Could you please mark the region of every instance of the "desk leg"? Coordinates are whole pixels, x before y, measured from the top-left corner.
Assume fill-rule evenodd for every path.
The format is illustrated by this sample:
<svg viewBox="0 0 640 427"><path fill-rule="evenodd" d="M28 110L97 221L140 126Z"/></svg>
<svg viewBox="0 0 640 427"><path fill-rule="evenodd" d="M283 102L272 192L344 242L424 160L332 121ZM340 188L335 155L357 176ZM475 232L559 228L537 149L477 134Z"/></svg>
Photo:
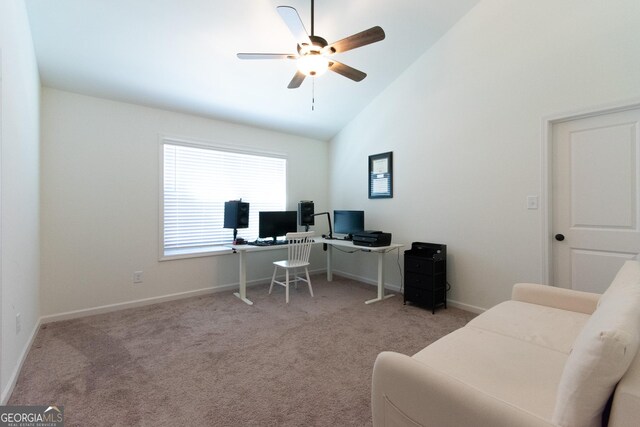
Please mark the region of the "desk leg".
<svg viewBox="0 0 640 427"><path fill-rule="evenodd" d="M378 252L378 278L377 289L378 293L377 298L371 300L365 301L365 304L369 304L380 301L395 296L392 294L384 296L384 252Z"/></svg>
<svg viewBox="0 0 640 427"><path fill-rule="evenodd" d="M328 244L327 247L327 272L326 270L327 277L327 281L330 282L332 281L332 245Z"/></svg>
<svg viewBox="0 0 640 427"><path fill-rule="evenodd" d="M239 261L239 292L234 293L234 295L244 302L249 305L253 305L253 302L246 298L246 251L242 250L243 251L238 251L240 256Z"/></svg>

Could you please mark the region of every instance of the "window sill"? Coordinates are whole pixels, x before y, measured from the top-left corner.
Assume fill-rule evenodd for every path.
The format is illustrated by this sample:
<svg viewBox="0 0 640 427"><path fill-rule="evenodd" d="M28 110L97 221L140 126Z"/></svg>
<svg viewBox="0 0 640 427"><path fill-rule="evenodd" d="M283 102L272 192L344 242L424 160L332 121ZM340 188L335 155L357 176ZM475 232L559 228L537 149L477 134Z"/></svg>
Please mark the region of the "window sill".
<svg viewBox="0 0 640 427"><path fill-rule="evenodd" d="M173 249L165 251L164 255L161 255L159 261L167 261L179 259L193 258L215 256L231 254L234 252L232 248L228 246L218 245L220 246L216 246L193 248Z"/></svg>

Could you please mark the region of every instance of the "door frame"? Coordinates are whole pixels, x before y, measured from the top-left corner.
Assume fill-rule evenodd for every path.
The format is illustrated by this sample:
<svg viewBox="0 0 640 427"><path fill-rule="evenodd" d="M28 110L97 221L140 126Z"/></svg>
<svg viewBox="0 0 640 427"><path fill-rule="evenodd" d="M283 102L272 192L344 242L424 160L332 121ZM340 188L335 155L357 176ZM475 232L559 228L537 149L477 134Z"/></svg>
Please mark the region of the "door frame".
<svg viewBox="0 0 640 427"><path fill-rule="evenodd" d="M3 93L3 76L2 71L3 67L2 54L2 50L0 47L0 324L3 317L3 296L2 267L2 258L3 253L2 248L2 181L1 177L2 173L2 151L3 145L2 146L3 137L2 139L3 131ZM3 336L2 331L2 327L0 327L0 403L6 404L7 403L2 401L1 396L3 390L1 389L4 379L1 371L4 348Z"/></svg>
<svg viewBox="0 0 640 427"><path fill-rule="evenodd" d="M553 197L553 170L552 166L553 146L553 126L559 123L640 108L640 98L633 98L609 104L591 107L579 110L553 114L542 118L542 130L541 157L542 161L541 182L541 248L542 269L541 274L543 284L552 285L552 259L553 253L552 249L553 239L552 219L553 209L552 201Z"/></svg>

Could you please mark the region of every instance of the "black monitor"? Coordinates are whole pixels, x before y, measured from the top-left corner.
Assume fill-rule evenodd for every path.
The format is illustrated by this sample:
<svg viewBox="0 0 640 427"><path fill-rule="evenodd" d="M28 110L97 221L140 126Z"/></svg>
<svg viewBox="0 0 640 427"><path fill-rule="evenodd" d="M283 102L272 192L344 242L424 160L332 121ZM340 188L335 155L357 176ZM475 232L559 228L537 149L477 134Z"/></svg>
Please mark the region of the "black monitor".
<svg viewBox="0 0 640 427"><path fill-rule="evenodd" d="M354 233L364 231L364 211L348 210L334 210L334 232L340 234L346 234L350 240Z"/></svg>
<svg viewBox="0 0 640 427"><path fill-rule="evenodd" d="M277 237L284 236L289 232L297 232L297 211L259 211L259 238L273 238L274 242L276 241Z"/></svg>

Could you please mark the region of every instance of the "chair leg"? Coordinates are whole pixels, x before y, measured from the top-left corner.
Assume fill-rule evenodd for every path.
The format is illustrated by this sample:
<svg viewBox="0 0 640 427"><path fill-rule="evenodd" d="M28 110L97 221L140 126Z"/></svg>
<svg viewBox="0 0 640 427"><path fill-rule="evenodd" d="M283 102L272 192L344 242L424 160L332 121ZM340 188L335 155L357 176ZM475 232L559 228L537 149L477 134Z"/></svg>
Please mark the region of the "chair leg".
<svg viewBox="0 0 640 427"><path fill-rule="evenodd" d="M286 283L285 287L286 297L286 302L288 305L289 301L289 269L286 269L286 273L285 274L286 278L285 283Z"/></svg>
<svg viewBox="0 0 640 427"><path fill-rule="evenodd" d="M312 288L308 271L307 267L305 267L305 271L308 285L311 296L314 297L313 291Z"/></svg>
<svg viewBox="0 0 640 427"><path fill-rule="evenodd" d="M277 270L277 266L274 267L274 272L272 278L269 290L269 294L271 294L275 279Z"/></svg>

